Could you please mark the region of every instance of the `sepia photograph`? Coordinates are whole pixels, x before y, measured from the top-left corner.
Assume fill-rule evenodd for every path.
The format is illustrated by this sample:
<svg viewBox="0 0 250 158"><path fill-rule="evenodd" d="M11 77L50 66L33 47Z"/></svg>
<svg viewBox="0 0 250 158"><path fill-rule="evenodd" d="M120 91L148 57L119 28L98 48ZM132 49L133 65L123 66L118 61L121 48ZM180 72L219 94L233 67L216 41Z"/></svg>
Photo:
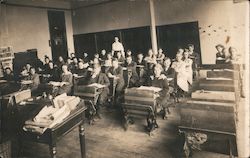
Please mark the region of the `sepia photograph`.
<svg viewBox="0 0 250 158"><path fill-rule="evenodd" d="M250 158L250 152L250 112L249 95L250 15L249 8L250 2L246 0L0 0L0 158Z"/></svg>

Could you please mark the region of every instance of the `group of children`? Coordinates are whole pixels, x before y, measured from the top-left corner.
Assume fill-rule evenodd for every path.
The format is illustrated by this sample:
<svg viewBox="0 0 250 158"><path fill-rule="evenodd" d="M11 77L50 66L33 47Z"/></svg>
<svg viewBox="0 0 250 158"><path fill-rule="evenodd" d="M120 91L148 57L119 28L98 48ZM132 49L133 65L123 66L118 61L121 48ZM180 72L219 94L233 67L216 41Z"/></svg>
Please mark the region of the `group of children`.
<svg viewBox="0 0 250 158"><path fill-rule="evenodd" d="M178 49L175 59L170 59L167 55L161 48L156 53L150 48L145 58L142 53L138 53L136 58L129 49L125 54L115 50L113 53L107 53L103 49L100 54L96 53L93 59L89 61L88 54L84 53L83 58L77 58L73 52L66 61L60 56L56 62L52 62L46 55L45 58L43 67L37 68L32 67L29 63L26 64L20 74L21 83L26 80L32 81L31 83L22 85L21 88L24 89L30 88L32 91L38 89L38 87L41 83L53 81L60 82L55 91L56 95L64 93L71 95L73 94L72 89L73 86L85 85L93 83L98 83L106 86L100 95L98 102L101 106L107 102L107 97L110 93L110 85L115 81L116 84L115 89L115 99L118 104L122 97L125 88L136 87L143 85L148 86L153 86L162 88L161 94L158 101L161 105L167 104L170 94L178 89L178 93L185 93L189 92L189 89L193 82L193 78L197 75L197 68L200 63L200 58L198 53L194 52L194 45L190 44L187 49ZM7 68L5 78L8 80L15 80L11 77L13 74Z"/></svg>
<svg viewBox="0 0 250 158"><path fill-rule="evenodd" d="M228 47L226 47L221 44L219 44L215 46L216 50L217 50L216 57L216 64L230 64L239 63L240 57L238 53L237 52L236 48L232 47L226 48Z"/></svg>

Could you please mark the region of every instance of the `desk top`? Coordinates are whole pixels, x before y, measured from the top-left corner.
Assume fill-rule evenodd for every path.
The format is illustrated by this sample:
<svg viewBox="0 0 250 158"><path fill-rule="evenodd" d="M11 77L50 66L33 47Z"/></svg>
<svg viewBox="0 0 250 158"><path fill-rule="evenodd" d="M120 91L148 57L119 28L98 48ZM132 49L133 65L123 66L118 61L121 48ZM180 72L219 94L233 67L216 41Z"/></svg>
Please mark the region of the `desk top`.
<svg viewBox="0 0 250 158"><path fill-rule="evenodd" d="M87 107L85 105L83 100L81 100L81 101L73 111L71 111L70 115L65 118L63 122L58 124L51 128L53 130L55 130L61 127L68 122L78 115L81 114L86 110L87 110Z"/></svg>
<svg viewBox="0 0 250 158"><path fill-rule="evenodd" d="M0 84L5 83L7 83L7 80L0 80Z"/></svg>
<svg viewBox="0 0 250 158"><path fill-rule="evenodd" d="M21 116L22 124L24 124L24 122L22 122L32 118L37 114L38 114L41 109L45 106L47 105L51 105L53 103L48 99L37 99L39 100L28 101L23 105L17 104L17 108L20 116ZM74 115L74 113L78 114L78 113L86 110L88 108L84 105L84 101L81 100L79 104L77 105L76 109L72 110L69 116L64 119L66 119L72 115Z"/></svg>
<svg viewBox="0 0 250 158"><path fill-rule="evenodd" d="M71 131L76 127L83 123L85 117L84 113L87 108L85 105L83 99L73 111L72 110L69 116L68 116L60 123L51 128L49 128L41 135L38 134L33 132L26 131L22 131L22 139L25 139L31 141L40 142L38 143L52 144Z"/></svg>

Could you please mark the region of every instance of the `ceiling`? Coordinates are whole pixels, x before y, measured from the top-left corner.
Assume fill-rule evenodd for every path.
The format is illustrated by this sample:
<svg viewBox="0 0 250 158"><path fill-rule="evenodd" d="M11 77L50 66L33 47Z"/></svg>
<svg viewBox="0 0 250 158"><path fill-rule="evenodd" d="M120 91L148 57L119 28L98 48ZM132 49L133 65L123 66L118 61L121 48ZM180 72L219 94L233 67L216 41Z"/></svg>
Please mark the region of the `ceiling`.
<svg viewBox="0 0 250 158"><path fill-rule="evenodd" d="M69 2L71 3L71 7L73 8L86 7L90 6L97 5L110 2L115 0L64 0Z"/></svg>
<svg viewBox="0 0 250 158"><path fill-rule="evenodd" d="M87 7L95 5L98 5L111 2L117 0L2 0L6 3L4 4L13 5L25 6L36 7L46 7L50 8L67 9L75 9L83 7Z"/></svg>

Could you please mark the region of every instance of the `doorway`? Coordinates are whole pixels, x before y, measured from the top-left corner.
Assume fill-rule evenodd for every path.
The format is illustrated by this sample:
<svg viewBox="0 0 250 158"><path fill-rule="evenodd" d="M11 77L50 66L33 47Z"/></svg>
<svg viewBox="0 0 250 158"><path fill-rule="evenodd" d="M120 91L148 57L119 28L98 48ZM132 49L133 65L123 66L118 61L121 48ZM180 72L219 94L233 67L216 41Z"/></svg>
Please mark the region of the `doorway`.
<svg viewBox="0 0 250 158"><path fill-rule="evenodd" d="M49 30L50 32L50 45L52 53L52 58L55 63L57 61L59 56L62 56L65 60L68 56L67 38L66 33L65 16L63 11L48 11Z"/></svg>

